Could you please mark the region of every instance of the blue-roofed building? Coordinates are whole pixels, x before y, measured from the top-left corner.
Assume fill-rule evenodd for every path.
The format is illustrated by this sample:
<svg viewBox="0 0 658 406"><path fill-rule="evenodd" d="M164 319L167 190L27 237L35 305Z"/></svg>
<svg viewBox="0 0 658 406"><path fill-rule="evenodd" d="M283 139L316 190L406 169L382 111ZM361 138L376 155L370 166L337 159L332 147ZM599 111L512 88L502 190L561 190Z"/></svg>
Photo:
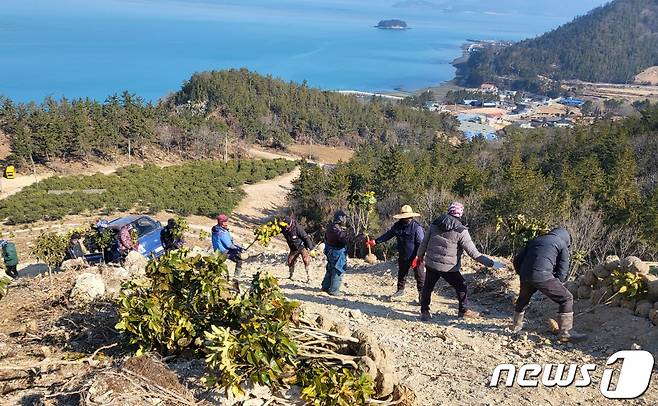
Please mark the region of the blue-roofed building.
<svg viewBox="0 0 658 406"><path fill-rule="evenodd" d="M580 99L572 98L563 98L558 101L558 103L569 106L580 107L585 104L585 101Z"/></svg>

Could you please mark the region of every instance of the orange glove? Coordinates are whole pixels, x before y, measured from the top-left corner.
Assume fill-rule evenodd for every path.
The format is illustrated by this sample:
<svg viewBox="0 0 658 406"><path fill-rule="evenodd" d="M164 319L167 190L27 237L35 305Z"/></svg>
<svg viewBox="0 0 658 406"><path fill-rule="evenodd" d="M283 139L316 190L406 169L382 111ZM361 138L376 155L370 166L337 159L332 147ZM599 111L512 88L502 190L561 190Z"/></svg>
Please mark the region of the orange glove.
<svg viewBox="0 0 658 406"><path fill-rule="evenodd" d="M418 264L423 262L417 257L416 257L412 260L411 267L413 269L417 268Z"/></svg>
<svg viewBox="0 0 658 406"><path fill-rule="evenodd" d="M375 246L376 245L376 241L374 240L370 240L370 239L366 241L367 246L369 246L371 248Z"/></svg>

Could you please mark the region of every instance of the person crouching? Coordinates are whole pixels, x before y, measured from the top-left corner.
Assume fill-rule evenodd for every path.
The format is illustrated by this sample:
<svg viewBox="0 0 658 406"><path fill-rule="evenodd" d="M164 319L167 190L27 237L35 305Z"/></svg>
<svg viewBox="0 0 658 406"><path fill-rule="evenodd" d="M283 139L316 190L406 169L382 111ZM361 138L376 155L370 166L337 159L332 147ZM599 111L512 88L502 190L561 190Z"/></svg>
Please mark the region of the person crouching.
<svg viewBox="0 0 658 406"><path fill-rule="evenodd" d="M217 218L217 225L213 226L211 230L212 244L213 250L221 253L227 256L227 258L236 264L234 278L239 278L241 273L242 263L242 256L243 248L235 244L232 236L229 230L228 225L229 217L225 214L220 214Z"/></svg>

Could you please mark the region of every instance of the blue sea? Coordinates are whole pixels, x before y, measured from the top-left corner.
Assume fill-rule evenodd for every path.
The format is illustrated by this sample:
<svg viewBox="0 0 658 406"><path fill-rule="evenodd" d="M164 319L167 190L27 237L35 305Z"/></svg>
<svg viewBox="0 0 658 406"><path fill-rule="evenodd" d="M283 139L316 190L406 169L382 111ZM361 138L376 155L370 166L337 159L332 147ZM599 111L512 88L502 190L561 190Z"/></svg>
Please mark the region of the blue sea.
<svg viewBox="0 0 658 406"><path fill-rule="evenodd" d="M605 3L601 0L336 0L32 0L0 0L0 94L19 101L40 101L46 96L87 97L103 100L110 94L127 90L153 101L178 89L191 74L198 71L245 67L261 73L330 90L343 89L369 91L416 90L452 79L455 70L449 63L461 54L460 46L468 39L518 40L538 35ZM374 27L380 19L403 18L412 29L402 31L379 30Z"/></svg>

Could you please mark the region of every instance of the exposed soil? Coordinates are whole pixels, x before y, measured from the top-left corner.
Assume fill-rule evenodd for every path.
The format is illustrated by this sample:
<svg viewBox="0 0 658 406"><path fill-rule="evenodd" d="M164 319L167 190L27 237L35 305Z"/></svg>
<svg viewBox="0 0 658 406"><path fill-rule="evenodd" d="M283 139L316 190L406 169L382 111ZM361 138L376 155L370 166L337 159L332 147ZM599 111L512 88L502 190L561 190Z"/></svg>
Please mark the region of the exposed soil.
<svg viewBox="0 0 658 406"><path fill-rule="evenodd" d="M454 293L445 282L438 282L432 305L434 318L427 324L419 321L414 282L410 275L406 296L393 303L387 297L395 291L397 267L395 261L371 265L350 258L348 272L344 279L344 298L333 298L319 291L325 263L321 256L311 264L310 283L287 280L286 244L279 238L266 247L254 245L244 267L243 278L245 284L257 271L268 270L278 277L287 297L303 302L307 314L321 314L346 323L353 329L367 329L395 353L398 375L415 391L420 405L577 404L609 404L598 388L607 358L618 350L643 348L658 356L658 328L647 319L633 316L630 310L612 307L585 314L576 320L576 329L590 334L590 340L579 344L559 344L548 330L548 319L555 316L556 305L538 294L528 310L525 332L515 336L508 331L513 301L518 284L516 275L505 271L487 271L467 260L464 264L464 273L469 283L473 307L484 315L476 320L458 319ZM0 404L36 404L59 405L77 404L96 387L89 384L97 377L119 373L131 354L115 330L116 314L112 303L98 303L80 310L67 300L76 273L56 273L52 286L46 274L28 278L26 273L11 286L8 296L0 301ZM497 365L510 363L518 367L525 363L552 364L558 363L593 364L597 366L591 387L548 388L488 387L492 372ZM235 213L232 226L237 242L246 245L253 239L253 225L285 203L286 192L291 186L292 174L248 187L247 197ZM199 403L222 404L200 385L201 363L183 358L168 359L164 364L135 366L141 375L157 375L166 378L158 383L185 397L191 393ZM214 222L210 219L190 217L193 230L187 243L207 248L210 243L195 236L198 230L207 230ZM654 373L650 388L641 398L623 404L658 405L658 374ZM123 379L114 384L148 393L149 382L140 381L134 388ZM23 248L36 233L27 231L19 238ZM577 301L576 312L590 308L590 301ZM65 225L92 220L77 217L65 220ZM161 393L160 404L177 404ZM97 349L117 344L96 355L90 358ZM177 373L176 383L163 365ZM301 266L295 278L304 278ZM164 219L169 215L163 212L158 218ZM56 364L64 360L71 363Z"/></svg>
<svg viewBox="0 0 658 406"><path fill-rule="evenodd" d="M654 85L658 85L658 66L652 66L635 76L634 81L636 83L641 84Z"/></svg>

